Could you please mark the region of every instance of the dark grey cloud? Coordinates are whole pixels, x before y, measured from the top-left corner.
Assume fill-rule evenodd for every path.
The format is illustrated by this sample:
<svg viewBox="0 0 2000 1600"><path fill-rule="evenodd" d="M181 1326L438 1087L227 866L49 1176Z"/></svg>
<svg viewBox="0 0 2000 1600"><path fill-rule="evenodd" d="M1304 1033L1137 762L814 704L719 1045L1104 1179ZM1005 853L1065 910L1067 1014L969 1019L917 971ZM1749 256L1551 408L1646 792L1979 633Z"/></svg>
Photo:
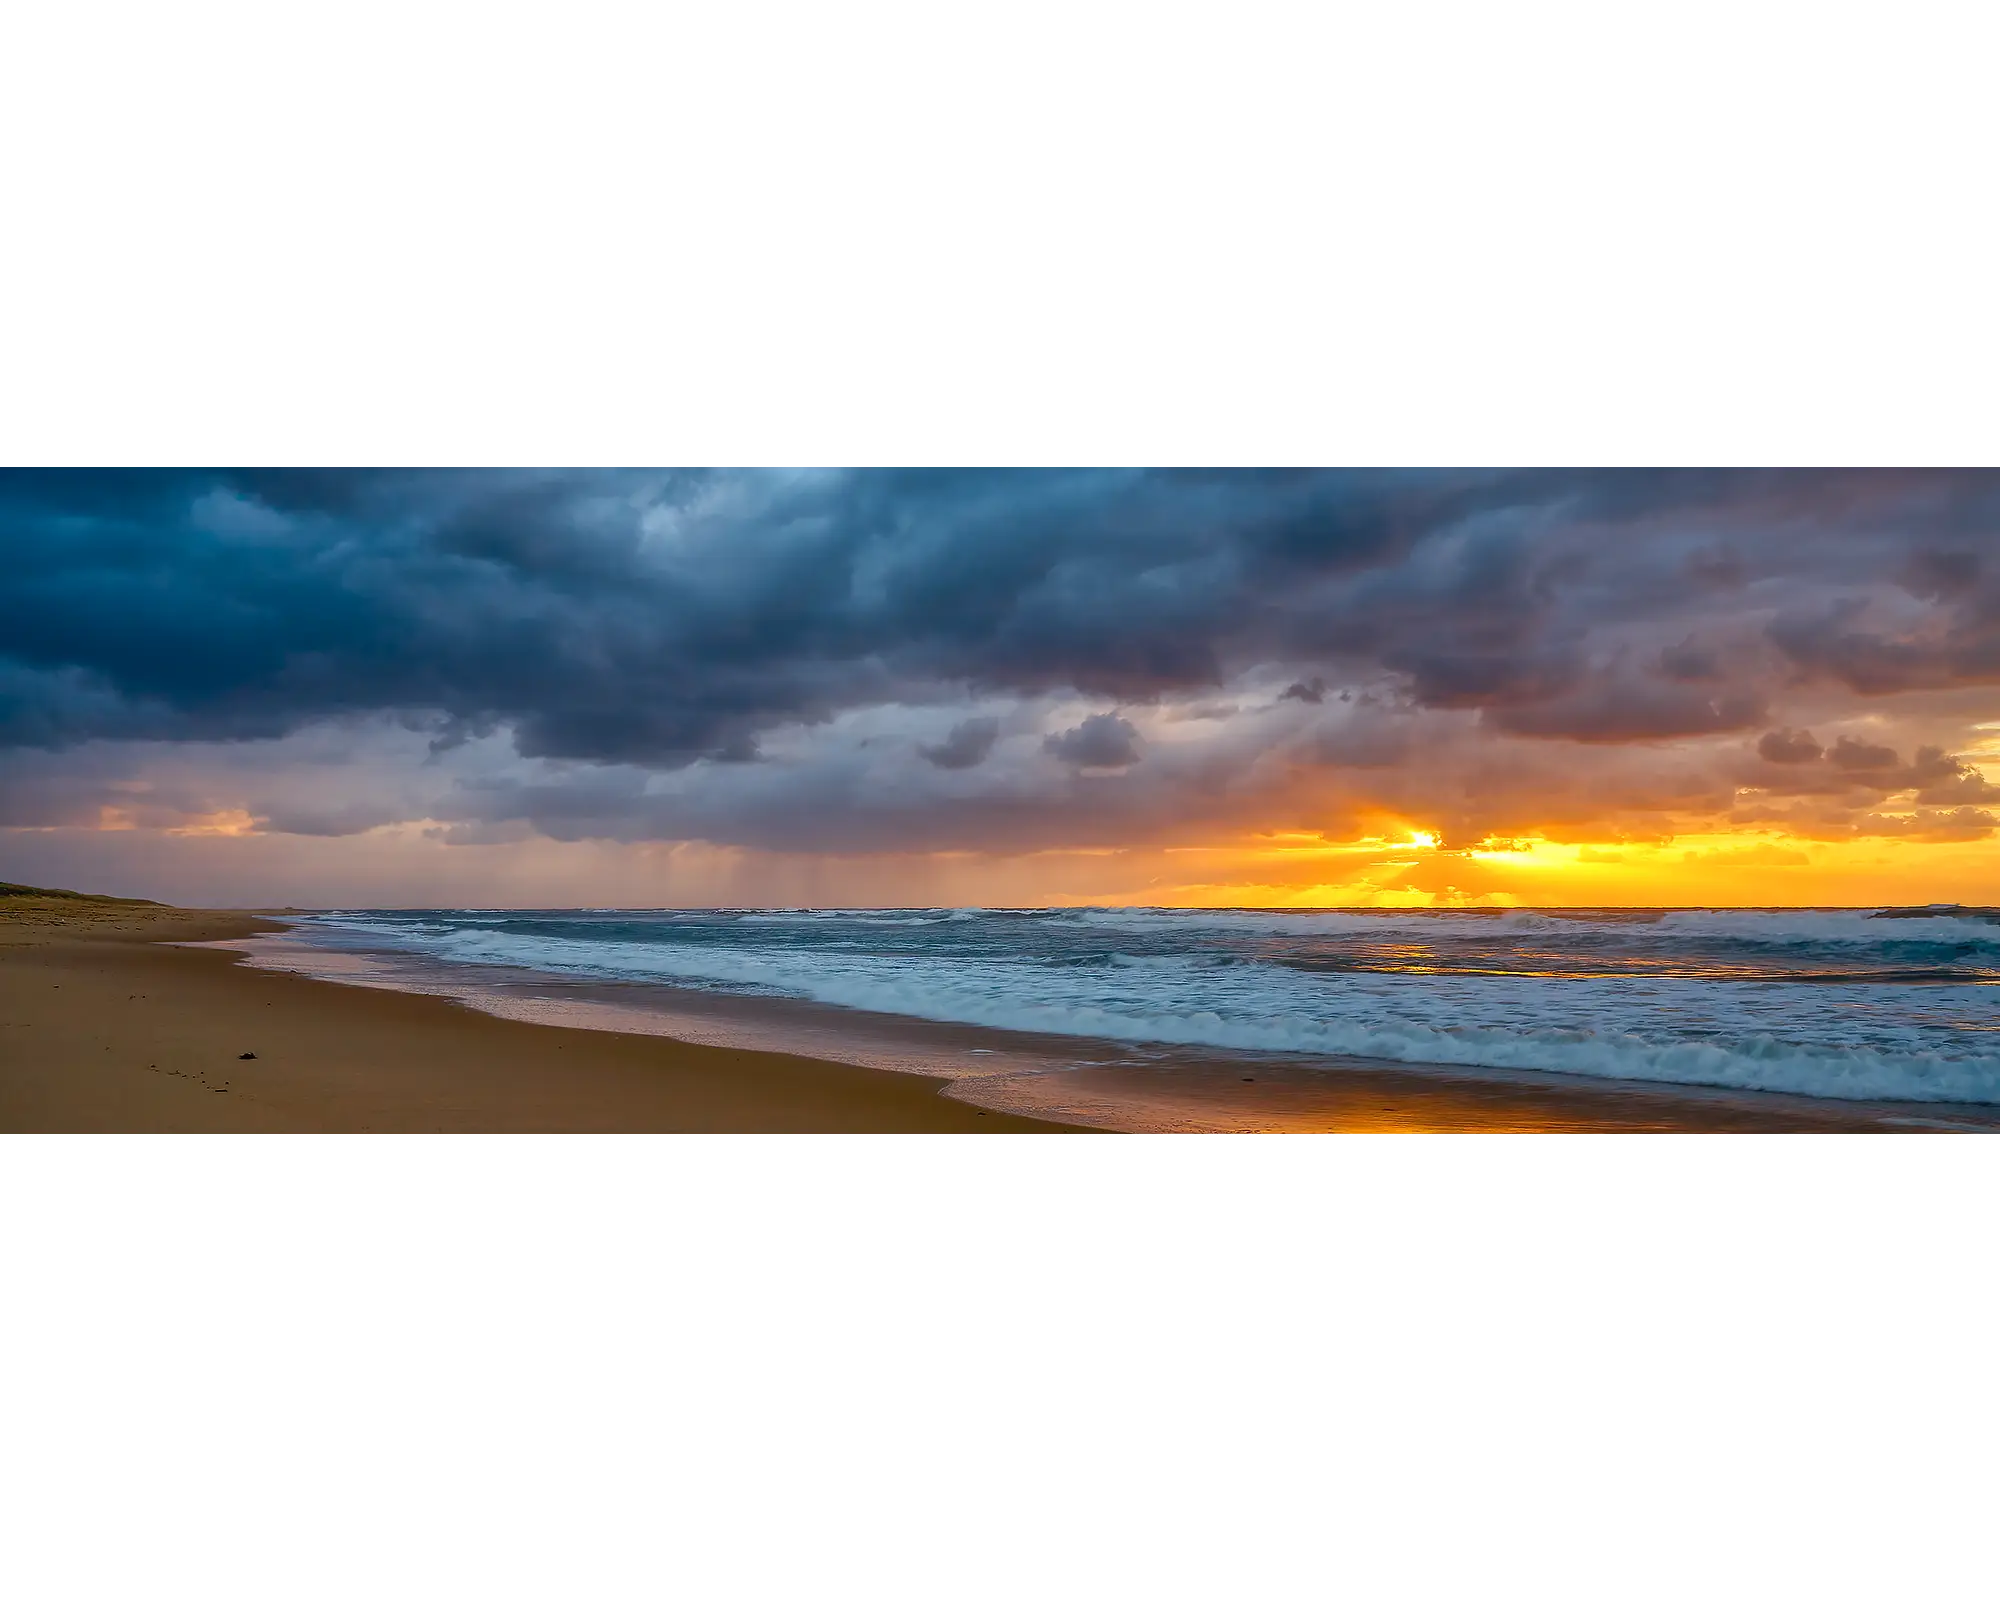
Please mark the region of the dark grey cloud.
<svg viewBox="0 0 2000 1600"><path fill-rule="evenodd" d="M1151 696L1219 679L1222 647L1249 620L1228 611L1276 569L1342 570L1377 556L1395 537L1378 518L1349 512L1375 494L1367 485L1314 476L924 472L843 474L250 473L8 474L0 480L0 515L10 558L0 576L6 678L0 740L53 745L91 737L261 738L329 714L411 707L474 724L507 723L524 755L655 764L750 757L769 728L823 720L844 707L936 695L943 685Z"/></svg>
<svg viewBox="0 0 2000 1600"><path fill-rule="evenodd" d="M1488 713L1493 726L1522 736L1563 739L1583 743L1626 743L1722 733L1755 727L1767 719L1764 696L1752 688L1706 691L1702 687L1655 679L1614 677L1598 680L1586 679L1562 693L1493 706Z"/></svg>
<svg viewBox="0 0 2000 1600"><path fill-rule="evenodd" d="M1622 717L1584 689L1602 664L1592 639L1608 625L1700 611L1726 570L1734 587L1851 564L1857 577L1918 583L1960 610L1933 646L1866 633L1846 610L1781 617L1771 635L1797 663L1876 685L1977 670L1984 626L1977 554L1942 541L1991 530L1995 491L1989 474L1078 472L661 473L13 472L0 475L2 739L47 745L96 736L266 738L319 716L411 707L482 726L504 721L526 754L661 765L750 757L769 728L948 686L1144 699L1212 687L1246 663L1277 658L1391 670L1425 706L1492 708L1545 736L1617 737ZM1640 736L1701 730L1732 717L1639 685L1626 692ZM1651 677L1662 684L1710 680L1717 662L1674 639ZM1881 515L1919 525L1872 552L1866 536ZM1794 522L1817 526L1821 549L1800 549Z"/></svg>
<svg viewBox="0 0 2000 1600"><path fill-rule="evenodd" d="M1820 761L1824 749L1810 731L1786 728L1773 730L1763 735L1758 742L1757 749L1764 760L1781 765L1796 765Z"/></svg>
<svg viewBox="0 0 2000 1600"><path fill-rule="evenodd" d="M1995 474L1979 474L1940 516L1942 535L1919 522L1905 528L1894 580L1904 596L1918 605L1896 604L1892 594L1843 592L1816 604L1794 602L1770 623L1769 637L1804 676L1837 682L1868 696L2000 683L2000 565L1992 558L2000 542L2000 512L1995 505Z"/></svg>
<svg viewBox="0 0 2000 1600"><path fill-rule="evenodd" d="M1131 722L1113 712L1088 716L1080 725L1046 736L1044 748L1062 762L1080 768L1120 768L1132 765L1140 759L1140 735Z"/></svg>
<svg viewBox="0 0 2000 1600"><path fill-rule="evenodd" d="M921 753L932 765L945 770L964 770L978 766L990 753L999 735L1000 721L996 716L971 718L956 724L939 744L920 746Z"/></svg>
<svg viewBox="0 0 2000 1600"><path fill-rule="evenodd" d="M1847 772L1877 772L1896 768L1899 760L1894 749L1842 735L1827 753L1827 759L1835 766Z"/></svg>

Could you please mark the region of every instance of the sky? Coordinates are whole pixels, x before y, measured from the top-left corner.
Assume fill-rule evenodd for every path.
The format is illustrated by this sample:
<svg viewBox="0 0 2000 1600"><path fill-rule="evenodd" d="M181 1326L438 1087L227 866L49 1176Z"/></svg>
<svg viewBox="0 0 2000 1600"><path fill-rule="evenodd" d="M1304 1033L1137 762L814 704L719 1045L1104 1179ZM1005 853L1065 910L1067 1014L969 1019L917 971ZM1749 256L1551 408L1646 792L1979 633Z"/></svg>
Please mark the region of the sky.
<svg viewBox="0 0 2000 1600"><path fill-rule="evenodd" d="M2000 473L1924 471L774 471L8 471L0 472L0 878L214 905L1841 905L2000 899Z"/></svg>

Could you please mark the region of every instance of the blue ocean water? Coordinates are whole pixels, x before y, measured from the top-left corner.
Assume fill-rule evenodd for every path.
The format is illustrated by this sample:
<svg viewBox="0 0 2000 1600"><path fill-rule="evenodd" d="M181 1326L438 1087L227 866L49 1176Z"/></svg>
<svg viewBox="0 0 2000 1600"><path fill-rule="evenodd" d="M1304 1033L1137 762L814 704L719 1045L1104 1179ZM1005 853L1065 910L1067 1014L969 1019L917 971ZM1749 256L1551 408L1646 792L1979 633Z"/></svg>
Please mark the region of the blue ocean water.
<svg viewBox="0 0 2000 1600"><path fill-rule="evenodd" d="M1283 1052L1299 1061L1361 1057L1462 1068L1543 1071L1639 1082L1766 1090L1827 1098L2000 1104L2000 925L1968 917L1886 919L1866 911L1299 912L1081 908L1056 910L352 911L305 918L300 933L317 943L418 955L447 964L473 983L493 968L714 993L804 1000L871 1013L1036 1034L1224 1051Z"/></svg>

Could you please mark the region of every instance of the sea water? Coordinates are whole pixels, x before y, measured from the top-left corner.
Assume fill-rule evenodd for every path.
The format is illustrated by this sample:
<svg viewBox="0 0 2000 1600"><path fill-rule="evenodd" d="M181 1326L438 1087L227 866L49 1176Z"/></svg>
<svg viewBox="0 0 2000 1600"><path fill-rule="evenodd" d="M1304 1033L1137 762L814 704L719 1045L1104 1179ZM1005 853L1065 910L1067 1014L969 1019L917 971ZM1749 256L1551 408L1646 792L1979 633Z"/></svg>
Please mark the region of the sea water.
<svg viewBox="0 0 2000 1600"><path fill-rule="evenodd" d="M1281 1056L1299 1066L1367 1058L1484 1073L1525 1072L1850 1100L2000 1104L2000 925L1968 917L1884 918L1864 910L1389 912L1194 911L1149 909L966 910L348 911L302 918L296 936L323 948L418 958L473 988L498 971L680 994L773 999L1024 1036Z"/></svg>

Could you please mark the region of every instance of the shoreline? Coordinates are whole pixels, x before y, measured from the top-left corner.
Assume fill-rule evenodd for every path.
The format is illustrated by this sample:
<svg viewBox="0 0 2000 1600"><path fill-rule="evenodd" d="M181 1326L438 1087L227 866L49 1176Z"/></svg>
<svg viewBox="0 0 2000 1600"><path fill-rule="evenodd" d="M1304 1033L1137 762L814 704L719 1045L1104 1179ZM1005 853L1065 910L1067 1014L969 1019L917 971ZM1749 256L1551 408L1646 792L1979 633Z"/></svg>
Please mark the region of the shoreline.
<svg viewBox="0 0 2000 1600"><path fill-rule="evenodd" d="M782 1053L690 1044L654 1035L577 1030L491 1016L439 996L353 987L250 966L238 951L191 948L179 941L234 940L280 931L279 913L201 911L128 903L17 901L0 907L0 1132L1084 1132L1088 1129L945 1098L942 1081Z"/></svg>
<svg viewBox="0 0 2000 1600"><path fill-rule="evenodd" d="M1367 1057L1302 1057L1270 1052L1223 1053L1183 1046L1149 1046L861 1011L798 998L724 996L699 990L498 965L457 967L409 952L320 944L298 928L242 944L251 963L345 986L440 996L492 1015L563 1028L663 1036L689 1044L772 1052L930 1079L947 1097L985 1108L1109 1132L2000 1132L2000 1108L1940 1102L1865 1101L1791 1093L1501 1068L1477 1069Z"/></svg>
<svg viewBox="0 0 2000 1600"><path fill-rule="evenodd" d="M1264 912L1047 908L1030 914L971 908L889 911L352 909L301 916L288 935L261 941L251 959L351 981L443 993L503 1015L589 1012L595 1025L955 1077L953 1096L1028 1114L1131 1132L1344 1130L1348 1128L1715 1131L1876 1126L2000 1132L2000 1056L1991 1043L1995 934L1958 925L1722 909L1684 927L1603 929L1538 915L1518 930L1437 932L1435 915L1371 912L1329 934L1320 913L1278 929ZM1621 911L1620 924L1660 913Z"/></svg>
<svg viewBox="0 0 2000 1600"><path fill-rule="evenodd" d="M1870 1100L1516 1068L1477 1068L1367 1056L1321 1056L1132 1042L940 1020L906 1012L872 1012L791 996L732 996L666 984L492 964L460 966L403 950L315 940L308 916L281 937L257 941L249 960L331 982L449 996L477 1010L570 1028L658 1034L690 1042L778 1052L948 1080L944 1094L973 1105L1130 1134L2000 1134L2000 1108L1977 1103Z"/></svg>

